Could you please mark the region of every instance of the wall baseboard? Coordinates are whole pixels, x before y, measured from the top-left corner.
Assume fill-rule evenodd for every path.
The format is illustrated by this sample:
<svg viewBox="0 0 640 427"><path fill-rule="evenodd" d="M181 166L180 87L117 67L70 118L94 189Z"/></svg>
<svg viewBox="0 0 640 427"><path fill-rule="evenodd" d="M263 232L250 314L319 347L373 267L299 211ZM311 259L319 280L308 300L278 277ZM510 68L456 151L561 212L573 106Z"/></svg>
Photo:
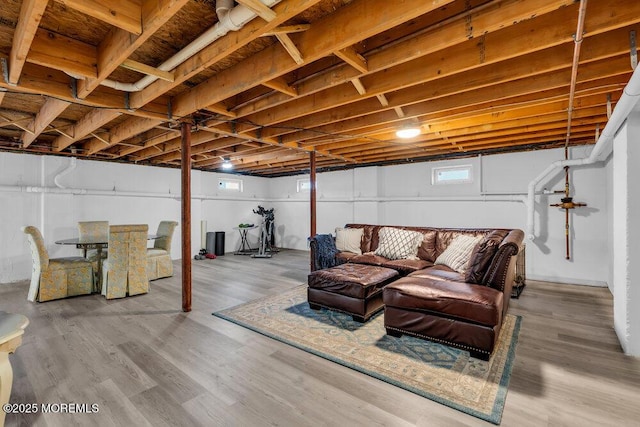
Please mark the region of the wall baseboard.
<svg viewBox="0 0 640 427"><path fill-rule="evenodd" d="M549 282L587 286L598 287L608 287L607 283L603 281L590 280L578 279L571 279L558 277L548 276L540 276L527 273L526 278L530 280Z"/></svg>

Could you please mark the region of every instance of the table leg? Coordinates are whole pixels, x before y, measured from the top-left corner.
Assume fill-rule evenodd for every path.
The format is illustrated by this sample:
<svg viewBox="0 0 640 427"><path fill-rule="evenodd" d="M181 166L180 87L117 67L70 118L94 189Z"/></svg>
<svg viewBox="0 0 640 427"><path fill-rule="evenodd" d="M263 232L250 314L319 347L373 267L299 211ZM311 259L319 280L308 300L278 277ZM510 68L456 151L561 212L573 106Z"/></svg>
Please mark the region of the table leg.
<svg viewBox="0 0 640 427"><path fill-rule="evenodd" d="M241 239L239 249L233 254L238 255L245 255L250 254L253 250L250 246L248 241L248 237L247 237L249 229L238 229Z"/></svg>
<svg viewBox="0 0 640 427"><path fill-rule="evenodd" d="M97 277L95 281L96 289L97 293L101 294L102 280L102 247L101 245L97 245L97 253L96 253L98 261L97 272L96 271Z"/></svg>

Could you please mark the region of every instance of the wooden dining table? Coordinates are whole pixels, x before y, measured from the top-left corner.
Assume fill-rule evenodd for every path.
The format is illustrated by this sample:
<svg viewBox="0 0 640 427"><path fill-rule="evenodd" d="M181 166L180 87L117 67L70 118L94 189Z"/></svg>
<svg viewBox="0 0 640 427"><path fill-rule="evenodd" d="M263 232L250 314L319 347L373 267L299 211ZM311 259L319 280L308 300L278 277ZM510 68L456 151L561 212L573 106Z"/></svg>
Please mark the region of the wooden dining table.
<svg viewBox="0 0 640 427"><path fill-rule="evenodd" d="M96 284L97 292L101 293L102 277L102 251L104 248L108 248L108 236L93 236L89 237L78 237L58 240L54 243L61 245L74 245L79 249L87 250L91 249L95 249L97 252L98 263ZM147 240L154 240L164 236L153 234L147 234Z"/></svg>

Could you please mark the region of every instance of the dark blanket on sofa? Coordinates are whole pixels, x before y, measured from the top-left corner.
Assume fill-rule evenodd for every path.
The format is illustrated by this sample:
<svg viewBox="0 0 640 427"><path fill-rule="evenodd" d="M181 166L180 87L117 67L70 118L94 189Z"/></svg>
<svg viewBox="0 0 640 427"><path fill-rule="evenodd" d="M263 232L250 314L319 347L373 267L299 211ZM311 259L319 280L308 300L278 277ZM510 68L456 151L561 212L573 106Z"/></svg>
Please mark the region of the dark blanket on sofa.
<svg viewBox="0 0 640 427"><path fill-rule="evenodd" d="M339 252L336 247L334 239L331 234L319 234L313 237L316 242L316 255L314 259L316 270L324 269L336 266L338 263L335 255Z"/></svg>

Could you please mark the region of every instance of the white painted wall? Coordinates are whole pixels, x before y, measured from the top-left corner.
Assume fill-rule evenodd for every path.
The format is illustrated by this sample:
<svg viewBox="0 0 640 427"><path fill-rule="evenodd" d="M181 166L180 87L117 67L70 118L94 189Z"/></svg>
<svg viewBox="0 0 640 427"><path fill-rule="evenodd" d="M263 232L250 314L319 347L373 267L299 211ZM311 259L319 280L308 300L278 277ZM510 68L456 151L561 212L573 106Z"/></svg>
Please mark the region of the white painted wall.
<svg viewBox="0 0 640 427"><path fill-rule="evenodd" d="M447 161L380 167L372 167L318 174L318 203L317 232L326 233L349 222L450 227L493 227L524 228L526 217L524 204L513 201L483 201L483 194L525 193L528 182L550 163L563 157L563 150L546 150ZM0 233L0 283L29 278L31 262L25 238L19 230L22 225L34 224L42 229L48 249L53 257L77 254L76 249L53 244L55 240L75 236L77 221L105 219L113 223L148 223L152 232L163 218L181 221L179 200L180 170L78 160L76 169L61 179L64 186L94 190L115 190L120 193L137 192L153 197L127 197L122 195L101 195L41 194L0 191L1 214ZM608 244L607 169L603 167L572 169L572 179L576 200L590 205L572 213L572 261L564 260L564 211L547 206L560 200L559 195L537 197L536 234L540 237L534 242L527 242L527 266L529 278L601 285L610 280L608 267L605 262ZM239 245L239 234L234 228L240 223L260 223L262 218L252 212L258 205L275 209L276 243L280 247L306 249L309 232L309 193L297 191L297 180L308 176L303 175L270 179L193 171L192 176L192 254L197 253L201 246L200 220L206 220L208 231L224 231L226 235L226 253L233 252ZM70 162L69 158L0 153L0 185L27 185L54 188L54 176L64 170ZM440 165L472 164L475 178L472 184L431 186L431 169ZM218 178L225 177L243 180L244 190L241 194L218 189ZM179 260L181 235L179 227L173 240L172 257ZM552 189L564 189L561 173L545 186ZM590 148L580 147L572 150L572 157L587 156ZM248 233L252 246L258 243L258 228Z"/></svg>
<svg viewBox="0 0 640 427"><path fill-rule="evenodd" d="M610 258L613 266L614 326L620 342L626 354L640 356L640 313L637 309L640 298L640 265L636 261L640 256L640 222L636 219L640 218L640 200L637 187L640 176L640 170L636 167L640 159L640 150L636 142L640 134L640 112L636 112L629 116L626 123L617 134L614 143L613 169L612 173L613 183L613 254Z"/></svg>
<svg viewBox="0 0 640 427"><path fill-rule="evenodd" d="M563 149L495 155L476 158L380 167L372 167L318 174L317 205L317 233L330 233L338 226L351 222L380 224L449 227L486 227L525 228L526 212L524 203L513 201L488 201L510 193L526 193L528 183L552 162L564 158ZM571 213L571 260L565 260L564 211L547 205L560 202L561 195L541 195L536 197L536 241L527 241L527 275L534 279L604 286L609 280L609 268L605 262L609 241L606 167L602 166L573 168L571 172L572 192L576 201L588 203L588 207L578 209ZM299 242L294 248L305 249L307 244L301 237L309 234L308 211L308 193L295 193L297 176L271 179L269 197L278 198L278 214L276 218L283 230L282 237L287 244ZM473 167L474 183L455 185L431 185L431 168L467 164ZM564 190L564 174L560 173L543 186L552 190ZM591 147L578 147L571 150L571 158L587 157ZM481 199L483 194L491 194L486 201Z"/></svg>

